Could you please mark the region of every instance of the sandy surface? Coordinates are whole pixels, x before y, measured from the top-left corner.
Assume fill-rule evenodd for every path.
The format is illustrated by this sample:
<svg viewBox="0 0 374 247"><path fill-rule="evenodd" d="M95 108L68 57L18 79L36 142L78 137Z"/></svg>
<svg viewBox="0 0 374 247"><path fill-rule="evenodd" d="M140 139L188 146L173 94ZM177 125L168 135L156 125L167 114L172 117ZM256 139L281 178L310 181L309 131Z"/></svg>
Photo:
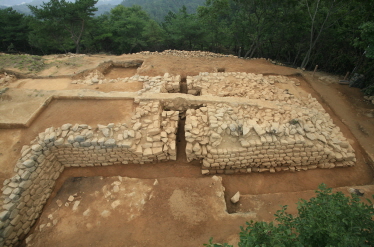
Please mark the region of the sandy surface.
<svg viewBox="0 0 374 247"><path fill-rule="evenodd" d="M135 69L114 69L107 74L107 78L114 78L118 76L130 76L136 72L142 75L155 76L167 73L185 76L196 75L200 72L215 72L219 68L228 71L288 75L300 80L300 87L288 88L296 95L304 96L309 93L318 100L340 128L356 151L357 163L356 167L325 170L321 169L298 172L263 173L240 175L222 175L222 183L225 188L224 198L217 202L210 184L211 178L201 176L199 162L186 163L184 149L185 144L182 121L178 133L178 161L151 165L133 165L106 167L66 169L58 180L54 193L34 231L33 246L200 246L212 236L218 241L235 241L239 226L252 217L259 220L272 220L272 212L278 208L277 203L290 205L296 203L298 197L305 191L315 190L320 183L324 183L333 188L347 186L368 185L373 184L373 172L368 154L374 155L374 120L373 116L374 106L364 102L360 90L337 84L339 77L317 72L313 78L311 73L274 65L264 60L246 60L234 58L184 58L169 56L152 56L134 55L112 56L96 55L75 58L58 58L59 67L55 66L39 73L39 77L58 76L65 78L27 79L18 80L9 85L10 89L0 100L0 121L22 122L26 120L57 90L72 90L78 95L87 90L92 90L105 93L113 91L135 92L141 88L141 84L132 85L112 83L97 85L79 85L71 84L70 76L87 69L93 69L103 61L140 59L144 61L142 67ZM0 182L14 175L12 171L23 145L27 144L40 132L51 126L58 127L65 123L83 123L91 125L124 122L130 118L134 107L132 100L55 100L26 128L0 129ZM135 218L129 221L129 211L131 207L125 199L127 191L112 200L107 201L103 194L103 186L112 184L115 178L101 179L96 176L110 177L115 176L129 177L144 187L136 185L134 190L146 195L148 199L153 191L153 199L147 200ZM252 205L250 200L244 200L237 206L228 201L238 190L244 195L256 197L260 204ZM56 200L66 201L68 196L77 193L81 201L76 211L72 210L73 205L57 207ZM222 209L212 210L213 206L226 201L226 209L230 212L247 212L246 218L232 218ZM94 213L88 218L82 214L91 206ZM124 201L119 206L113 209L111 205L116 200ZM109 210L111 214L107 217L102 216L103 210ZM56 60L56 56L47 56L50 61ZM156 178L159 182L158 187L153 185ZM73 179L73 177L90 177L85 179ZM99 191L99 196L95 196L95 191ZM270 209L263 205L273 205ZM53 219L47 218L52 213ZM41 232L40 226L45 224Z"/></svg>
<svg viewBox="0 0 374 247"><path fill-rule="evenodd" d="M250 217L246 216L232 215L225 212L225 204L223 196L223 188L218 178L207 177L201 178L170 178L148 179L123 178L118 176L106 178L97 177L89 178L71 178L63 187L49 207L45 210L32 236L28 246L147 246L202 246L212 235L218 241L225 241L236 234L239 225L243 224ZM74 195L74 200L69 202L68 197ZM57 202L63 204L58 208Z"/></svg>

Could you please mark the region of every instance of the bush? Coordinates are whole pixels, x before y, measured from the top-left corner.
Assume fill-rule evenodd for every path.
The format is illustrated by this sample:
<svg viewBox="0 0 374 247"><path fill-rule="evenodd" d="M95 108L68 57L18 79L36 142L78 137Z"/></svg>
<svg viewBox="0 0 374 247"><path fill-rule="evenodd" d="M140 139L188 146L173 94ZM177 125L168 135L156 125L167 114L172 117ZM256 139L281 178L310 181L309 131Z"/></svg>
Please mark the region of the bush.
<svg viewBox="0 0 374 247"><path fill-rule="evenodd" d="M332 189L327 187L325 184L321 184L316 192L317 196L312 198L308 201L301 199L298 203L298 216L293 216L286 212L288 206L285 206L275 214L277 223L257 222L246 222L246 228L241 227L239 247L294 247L309 246L313 247L326 246L374 246L374 222L373 220L374 210L372 201L368 200L368 203L362 203L357 195L353 195L349 198L340 192L332 193ZM204 245L210 247L229 247L232 245L224 244L214 244L212 238L209 243Z"/></svg>

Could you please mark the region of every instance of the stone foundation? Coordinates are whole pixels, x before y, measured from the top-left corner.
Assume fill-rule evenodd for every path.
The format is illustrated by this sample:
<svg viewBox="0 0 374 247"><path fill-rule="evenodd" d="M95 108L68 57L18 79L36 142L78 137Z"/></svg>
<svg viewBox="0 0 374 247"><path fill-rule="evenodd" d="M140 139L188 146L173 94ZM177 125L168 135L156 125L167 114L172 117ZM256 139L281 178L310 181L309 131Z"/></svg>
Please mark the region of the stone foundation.
<svg viewBox="0 0 374 247"><path fill-rule="evenodd" d="M334 125L328 114L319 114L319 112L309 112L302 109L282 109L283 113L280 118L274 117L280 109L260 108L256 106L233 106L226 104L207 104L207 106L196 110L187 110L185 133L187 143L186 150L188 160L202 159L202 174L231 173L238 172L242 173L271 171L269 172L305 170L320 168L349 167L355 164L355 152L349 143L343 136L339 128ZM272 117L270 121L266 121L266 116Z"/></svg>
<svg viewBox="0 0 374 247"><path fill-rule="evenodd" d="M322 168L347 167L356 164L355 152L347 140L317 100L310 96L303 98L279 87L277 84L283 84L300 85L298 79L281 76L266 76L259 74L235 73L206 73L187 78L188 93L193 95L200 94L204 96L236 97L249 99L248 104L230 103L205 104L206 106L196 110L191 109L187 111L185 134L187 143L186 150L188 161L196 159L202 160L202 174L259 172L294 171Z"/></svg>
<svg viewBox="0 0 374 247"><path fill-rule="evenodd" d="M176 136L179 112L175 111L163 111L159 101L141 101L135 111L131 124L117 124L99 125L95 128L85 124L66 124L59 128L49 128L39 134L37 138L31 142L30 146L23 146L21 157L14 168L16 175L4 182L2 200L3 204L0 216L0 246L9 246L16 245L29 231L41 213L44 205L52 192L55 182L65 167L104 166L126 164L140 164L172 160L176 160Z"/></svg>
<svg viewBox="0 0 374 247"><path fill-rule="evenodd" d="M29 231L39 216L45 203L51 194L55 181L66 167L80 167L151 163L176 159L176 136L180 111L186 111L185 136L187 141L186 152L188 160L202 160L202 174L296 171L320 168L346 167L355 165L355 152L347 140L317 100L309 96L305 98L282 87L283 84L299 86L298 79L281 76L268 76L235 72L210 73L204 72L197 76L187 76L188 95L180 93L176 98L162 93L179 93L181 76L172 76L167 73L163 76L152 77L136 75L129 78L121 78L119 82L127 82L138 81L143 83L143 89L133 96L137 105L130 122L125 123L91 126L84 124L66 124L58 128L48 128L22 149L22 154L15 167L16 175L4 182L0 220L0 246L12 246L17 244ZM88 76L88 82L93 83L91 76L101 80L102 72L85 71L81 76ZM183 56L184 53L166 52L165 54ZM101 70L108 69L109 63L102 65ZM199 95L204 97L195 97L191 95ZM123 66L130 65L124 62Z"/></svg>

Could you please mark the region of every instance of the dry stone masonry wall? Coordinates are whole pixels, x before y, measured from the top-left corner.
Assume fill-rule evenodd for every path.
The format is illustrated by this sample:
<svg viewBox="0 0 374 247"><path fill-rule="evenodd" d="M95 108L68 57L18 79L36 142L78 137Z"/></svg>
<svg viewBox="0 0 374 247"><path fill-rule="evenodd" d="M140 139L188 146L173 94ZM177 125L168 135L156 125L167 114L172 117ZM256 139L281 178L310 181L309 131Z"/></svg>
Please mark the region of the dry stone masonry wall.
<svg viewBox="0 0 374 247"><path fill-rule="evenodd" d="M342 135L339 128L335 126L329 116L318 111L288 107L274 109L255 106L233 106L228 104L221 103L217 104L211 104L196 110L187 110L185 133L187 143L186 150L188 160L201 159L203 164L202 169L203 174L225 173L230 174L235 172L246 173L250 172L279 171L291 171L306 170L318 168L328 168L354 166L356 160L354 151L347 140Z"/></svg>
<svg viewBox="0 0 374 247"><path fill-rule="evenodd" d="M156 93L180 93L180 75L176 76L169 75L169 73L165 73L164 76L158 76L154 77L135 75L131 77L120 78L114 79L106 79L103 73L97 70L94 70L87 75L82 79L75 80L70 83L75 84L85 84L92 85L96 84L117 83L128 83L139 82L143 83L143 89L137 92L140 94L147 92Z"/></svg>
<svg viewBox="0 0 374 247"><path fill-rule="evenodd" d="M346 167L355 165L355 152L347 140L317 100L312 97L300 95L294 86L300 85L299 79L278 76L233 72L223 72L211 73L203 72L196 76L188 76L186 80L188 93L204 97L180 96L169 98L161 104L159 100L147 100L145 95L134 100L137 105L130 121L125 123L91 126L84 124L66 124L58 128L51 127L38 135L28 146L24 146L21 156L13 171L17 174L3 183L0 216L0 246L14 246L27 234L39 216L45 203L50 196L56 180L65 167L109 166L133 163L140 164L171 160L176 160L176 137L180 112L187 109L185 125L186 151L188 161L202 160L202 174L297 171L322 168ZM181 77L168 74L154 77L135 75L131 77L107 80L104 75L109 68L115 64L111 61L102 64L95 70L81 72L73 83L82 84L143 82L143 89L137 92L139 96L145 93L180 93ZM168 50L157 54L187 57L210 57L227 56L206 52L192 52ZM123 62L116 65L120 67L140 66L141 60ZM148 51L140 54L153 54Z"/></svg>
<svg viewBox="0 0 374 247"><path fill-rule="evenodd" d="M162 52L155 52L145 51L137 53L137 54L146 55L162 55L167 56L188 57L210 57L214 58L223 57L237 57L233 55L228 55L220 54L204 51L192 51L170 50L166 50Z"/></svg>
<svg viewBox="0 0 374 247"><path fill-rule="evenodd" d="M188 160L198 159L202 160L202 174L259 172L296 171L320 168L346 167L355 165L355 152L347 140L320 104L310 95L302 100L276 84L289 83L298 85L298 80L280 76L269 76L241 73L200 73L200 76L187 77L188 92L193 95L200 91L201 95L236 96L256 100L254 104L230 104L226 103L208 104L196 110L187 110L185 133L187 143L186 150Z"/></svg>
<svg viewBox="0 0 374 247"><path fill-rule="evenodd" d="M295 78L291 79L285 76L265 76L261 74L257 74L241 72L232 72L214 73L202 72L197 76L187 76L187 81L188 93L195 95L201 94L202 95L211 95L223 97L237 97L251 99L259 99L263 100L284 102L290 104L300 104L299 100L297 100L293 94L286 90L276 86L278 84L285 84L289 83L299 85L299 80Z"/></svg>
<svg viewBox="0 0 374 247"><path fill-rule="evenodd" d="M27 234L39 216L44 205L51 193L56 180L65 167L79 167L116 165L132 163L139 164L170 160L176 160L176 135L178 124L179 111L163 111L159 101L140 101L130 124L117 124L99 125L95 128L85 124L66 124L58 128L51 127L42 132L28 146L24 146L21 157L14 168L16 175L10 179L5 180L2 190L2 209L0 213L0 246L10 246L14 245Z"/></svg>

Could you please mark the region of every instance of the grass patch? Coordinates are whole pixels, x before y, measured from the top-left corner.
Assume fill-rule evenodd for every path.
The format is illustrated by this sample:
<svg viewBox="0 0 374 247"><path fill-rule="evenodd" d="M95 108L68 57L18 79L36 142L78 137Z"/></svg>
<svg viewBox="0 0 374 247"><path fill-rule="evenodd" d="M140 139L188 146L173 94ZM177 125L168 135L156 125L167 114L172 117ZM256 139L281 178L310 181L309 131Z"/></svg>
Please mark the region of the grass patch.
<svg viewBox="0 0 374 247"><path fill-rule="evenodd" d="M15 68L21 70L26 70L29 72L38 72L46 68L47 65L44 63L44 59L41 56L23 55L1 54L0 57L0 68Z"/></svg>
<svg viewBox="0 0 374 247"><path fill-rule="evenodd" d="M71 57L65 60L56 60L50 63L51 66L62 67L81 67L83 64L83 59L80 57Z"/></svg>

